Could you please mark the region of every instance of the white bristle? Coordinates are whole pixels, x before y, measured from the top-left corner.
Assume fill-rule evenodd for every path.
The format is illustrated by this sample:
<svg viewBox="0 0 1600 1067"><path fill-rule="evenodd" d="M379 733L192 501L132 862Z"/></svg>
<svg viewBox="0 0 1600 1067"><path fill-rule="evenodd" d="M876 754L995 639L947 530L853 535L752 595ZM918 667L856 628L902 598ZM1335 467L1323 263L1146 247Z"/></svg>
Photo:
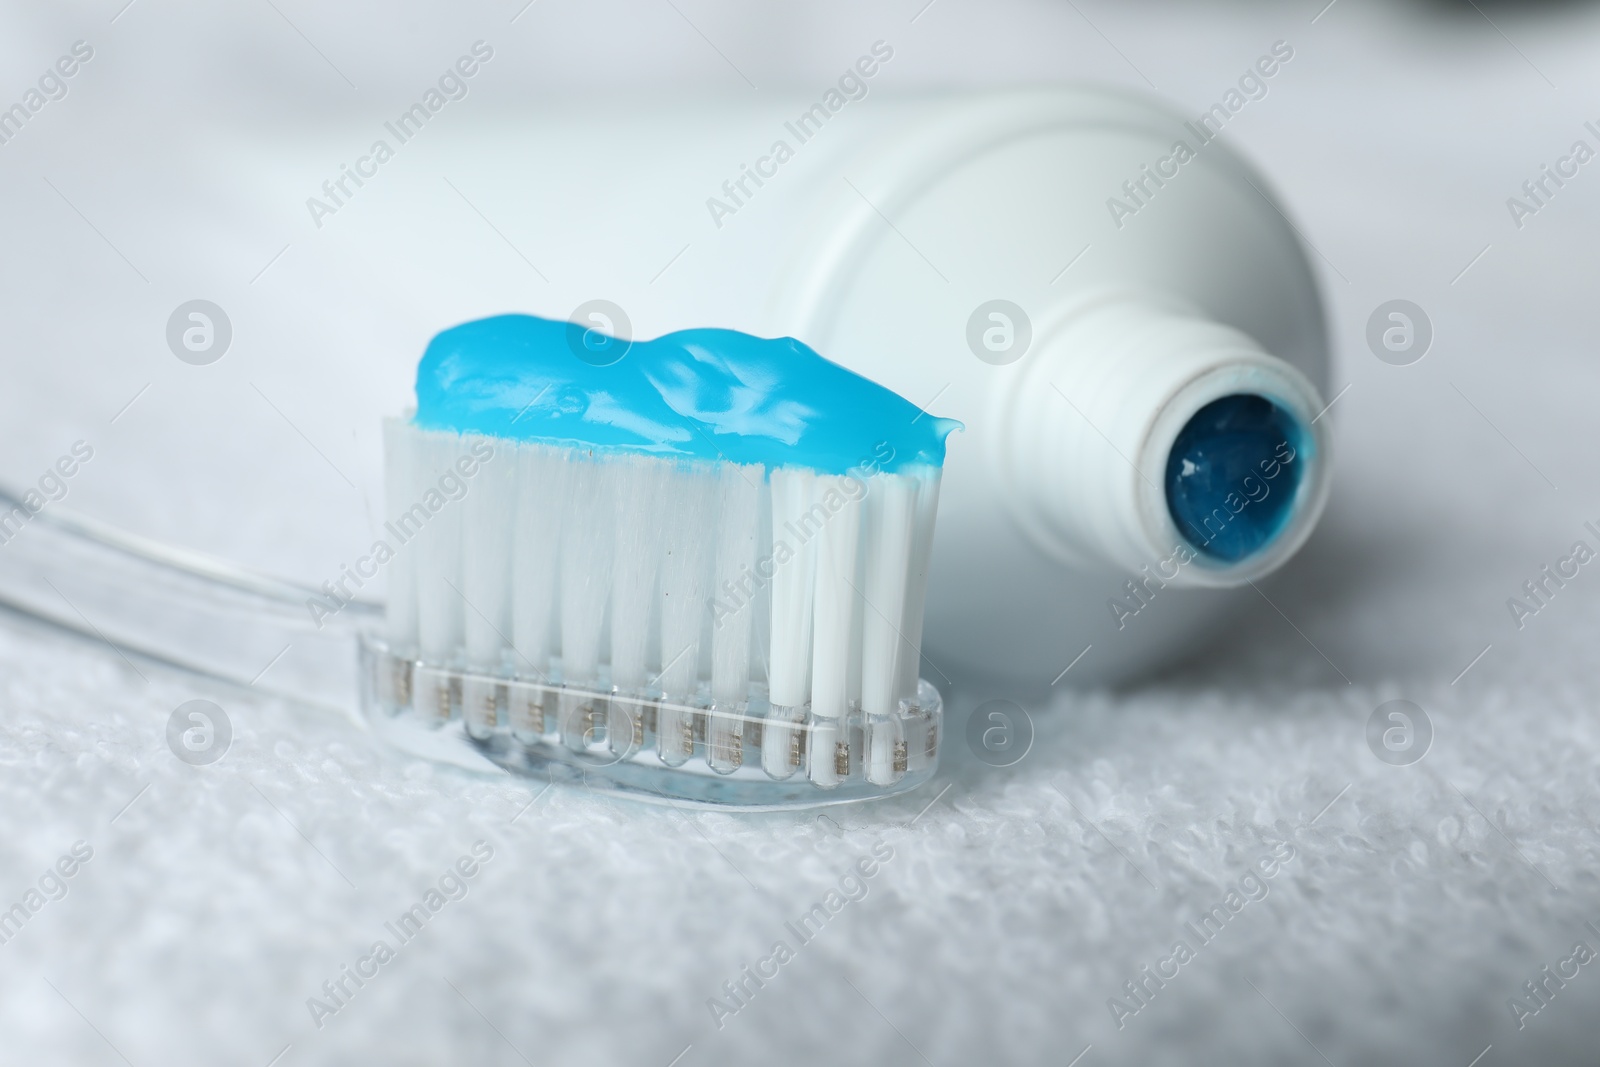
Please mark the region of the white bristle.
<svg viewBox="0 0 1600 1067"><path fill-rule="evenodd" d="M848 707L858 710L862 705L863 661L861 651L863 647L863 623L866 612L864 593L866 587L865 556L868 542L865 526L867 519L867 505L864 499L857 502L857 547L853 570L851 605L851 621L847 647L849 651L846 692Z"/></svg>
<svg viewBox="0 0 1600 1067"><path fill-rule="evenodd" d="M610 603L610 659L612 688L622 696L642 696L646 688L651 650L651 622L655 599L657 575L661 554L659 512L661 487L658 481L657 461L647 457L620 457L615 463L615 530L613 576ZM617 756L629 755L644 736L638 704L615 700L608 713L608 746Z"/></svg>
<svg viewBox="0 0 1600 1067"><path fill-rule="evenodd" d="M581 456L569 456L566 462L570 471L565 498L555 505L562 510L560 602L560 630L564 683L592 686L597 681L601 655L601 633L610 592L613 562L615 465L595 462Z"/></svg>
<svg viewBox="0 0 1600 1067"><path fill-rule="evenodd" d="M417 463L415 453L420 437L403 419L384 419L383 432L385 457L386 531L387 541L394 553L388 565L386 578L387 596L386 627L390 642L399 651L410 652L416 640L417 622L415 553L398 544L404 533L398 525L402 511L411 505L411 492Z"/></svg>
<svg viewBox="0 0 1600 1067"><path fill-rule="evenodd" d="M724 607L714 620L712 643L712 699L718 703L737 704L747 700L751 669L751 637L755 620L757 541L760 531L760 479L763 473L759 467L740 467L729 464L722 469L720 491L721 503L713 594Z"/></svg>
<svg viewBox="0 0 1600 1067"><path fill-rule="evenodd" d="M659 686L667 700L688 701L694 696L709 589L710 566L715 547L716 499L717 478L707 469L674 469L668 474L671 498L662 510L664 538L661 578L661 668Z"/></svg>
<svg viewBox="0 0 1600 1067"><path fill-rule="evenodd" d="M772 486L764 468L750 467L759 482L756 520L757 584L755 598L749 603L752 614L752 632L751 673L753 683L766 686L770 679L770 657L772 614L772 580L775 574L773 531Z"/></svg>
<svg viewBox="0 0 1600 1067"><path fill-rule="evenodd" d="M861 515L861 498L847 495L846 490L862 483L834 475L817 478L815 501L805 516L804 529L814 529L818 544L815 589L812 684L812 742L809 766L811 780L821 787L832 787L842 776L837 765L837 746L849 708L852 660L860 651L854 640L854 622L860 596L857 577Z"/></svg>
<svg viewBox="0 0 1600 1067"><path fill-rule="evenodd" d="M905 773L902 764L907 755L904 730L900 719L887 717L868 721L866 728L866 776L871 783L888 786Z"/></svg>
<svg viewBox="0 0 1600 1067"><path fill-rule="evenodd" d="M514 451L516 470L516 498L512 552L512 636L515 673L542 682L548 680L549 659L552 649L551 635L560 567L560 549L566 509L570 504L567 487L569 470L563 451L536 444L516 445L502 441L500 448Z"/></svg>
<svg viewBox="0 0 1600 1067"><path fill-rule="evenodd" d="M594 451L425 431L395 421L386 426L388 521L401 545L390 568L389 643L437 667L465 666L471 673L460 682L461 714L474 738L494 731L502 692L513 735L530 744L545 736L552 711L563 745L587 751L604 728L618 757L633 757L650 724L639 698L652 701L658 758L675 767L694 757L703 725L706 760L720 774L738 771L754 734L745 724L757 679L765 674L770 709L760 735L762 770L783 779L802 769L813 784L826 789L861 772L873 784L892 784L907 772L906 726L898 719L901 702L915 696L924 588L939 484L937 470L833 474ZM429 714L452 715L453 692L442 674L414 694L415 707ZM562 688L558 702L510 679L548 683L558 655Z"/></svg>
<svg viewBox="0 0 1600 1067"><path fill-rule="evenodd" d="M773 573L771 581L768 665L770 709L762 733L762 767L771 778L782 779L796 772L801 761L801 726L809 698L816 556L815 538L801 538L799 524L811 503L816 476L808 470L778 469L770 473Z"/></svg>
<svg viewBox="0 0 1600 1067"><path fill-rule="evenodd" d="M900 699L915 700L919 675L927 582L940 489L940 479L938 470L926 470L906 477L914 483L916 495L906 597L902 615L901 632L905 642L899 665L897 690Z"/></svg>
<svg viewBox="0 0 1600 1067"><path fill-rule="evenodd" d="M418 640L422 660L437 665L448 663L462 648L464 607L460 591L462 564L461 541L461 509L453 491L455 480L454 463L464 450L462 439L453 435L427 434L423 440L411 498L432 513L416 536Z"/></svg>
<svg viewBox="0 0 1600 1067"><path fill-rule="evenodd" d="M867 510L862 627L862 708L870 717L893 713L897 705L900 657L904 654L902 630L912 549L916 485L911 478L888 476L872 479L866 499Z"/></svg>
<svg viewBox="0 0 1600 1067"><path fill-rule="evenodd" d="M694 701L700 661L701 640L705 625L715 544L718 478L711 467L674 467L667 472L668 498L661 512L664 535L660 587L661 667L658 684L665 701L679 706ZM688 712L678 707L662 706L658 712L658 748L663 759L674 764L685 760L693 753L693 725Z"/></svg>
<svg viewBox="0 0 1600 1067"><path fill-rule="evenodd" d="M537 444L500 441L499 448L510 453L506 461L515 463L516 479L510 583L512 592L511 618L514 672L519 676L543 683L550 680L549 672L560 563L561 538L568 501L569 472L565 451ZM545 732L545 706L542 694L519 688L511 698L508 714L514 734L523 740L534 740Z"/></svg>
<svg viewBox="0 0 1600 1067"><path fill-rule="evenodd" d="M561 543L560 626L564 685L598 689L602 650L602 635L612 581L614 562L612 548L615 532L615 503L621 466L614 462L596 462L583 454L569 454L568 498L561 505L565 511ZM563 693L558 724L562 743L573 750L585 749L593 738L598 711L592 700Z"/></svg>
<svg viewBox="0 0 1600 1067"><path fill-rule="evenodd" d="M647 671L650 655L650 624L655 600L657 573L661 555L661 489L657 460L643 456L619 459L614 465L617 479L613 584L611 594L611 637L610 658L613 686L626 695L639 695L649 679Z"/></svg>
<svg viewBox="0 0 1600 1067"><path fill-rule="evenodd" d="M463 623L467 665L476 673L499 674L510 628L511 589L507 577L510 572L516 478L509 447L496 456L495 442L483 437L463 437L466 449L453 468L463 480L466 496L461 500L462 526L461 534ZM462 706L468 728L474 736L487 737L497 721L497 683L469 682L463 685Z"/></svg>
<svg viewBox="0 0 1600 1067"><path fill-rule="evenodd" d="M808 770L811 781L819 787L830 788L838 784L839 779L837 755L840 732L839 720L823 717L814 720L811 729Z"/></svg>
<svg viewBox="0 0 1600 1067"><path fill-rule="evenodd" d="M816 551L814 538L800 539L798 525L812 502L812 488L817 479L811 471L784 468L771 472L774 558L776 567L772 580L769 673L769 698L774 705L799 707L810 700L810 673Z"/></svg>
<svg viewBox="0 0 1600 1067"><path fill-rule="evenodd" d="M802 519L801 527L817 540L817 568L815 580L812 685L812 712L817 716L838 720L848 713L851 657L857 651L852 646L853 617L859 595L857 572L861 513L860 498L847 495L845 478L833 476L818 477L813 504Z"/></svg>
<svg viewBox="0 0 1600 1067"><path fill-rule="evenodd" d="M760 530L760 468L743 468L729 464L720 469L718 522L712 596L721 607L713 607L711 674L711 693L713 709L707 721L706 739L710 765L720 773L731 773L743 765L745 721L751 674L751 638L755 617L757 542Z"/></svg>
<svg viewBox="0 0 1600 1067"><path fill-rule="evenodd" d="M503 448L496 456L493 441L480 437L463 439L469 453L456 467L464 478L469 478L467 493L462 502L462 598L465 602L464 635L468 664L475 670L493 673L499 669L510 628L511 586L506 580L511 568L512 521L516 502L516 472L510 448Z"/></svg>

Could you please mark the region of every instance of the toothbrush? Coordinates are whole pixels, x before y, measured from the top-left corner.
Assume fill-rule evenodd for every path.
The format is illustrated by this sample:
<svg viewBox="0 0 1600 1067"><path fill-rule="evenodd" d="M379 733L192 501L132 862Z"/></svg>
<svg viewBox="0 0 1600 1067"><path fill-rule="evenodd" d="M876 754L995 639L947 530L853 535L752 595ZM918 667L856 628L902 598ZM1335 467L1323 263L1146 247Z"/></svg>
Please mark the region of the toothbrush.
<svg viewBox="0 0 1600 1067"><path fill-rule="evenodd" d="M687 331L633 344L619 363L599 367L568 350L566 324L525 316L500 316L448 330L431 343L418 372L418 412L384 427L389 521L420 526L392 564L383 662L411 684L390 687L389 713L435 730L454 724L496 761L527 767L556 764L625 781L635 790L758 806L805 790L870 795L932 773L937 744L911 751L915 737L935 737L936 694L918 679L921 601L936 510L944 438L954 427L789 339L763 340L721 329Z"/></svg>

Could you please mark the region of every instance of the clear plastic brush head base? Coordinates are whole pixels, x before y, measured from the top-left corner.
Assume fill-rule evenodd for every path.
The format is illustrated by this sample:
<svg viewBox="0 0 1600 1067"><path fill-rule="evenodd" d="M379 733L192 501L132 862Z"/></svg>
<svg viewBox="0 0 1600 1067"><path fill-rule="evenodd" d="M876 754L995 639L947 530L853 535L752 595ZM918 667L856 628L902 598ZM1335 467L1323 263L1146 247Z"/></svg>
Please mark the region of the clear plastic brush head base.
<svg viewBox="0 0 1600 1067"><path fill-rule="evenodd" d="M753 810L813 807L881 798L914 790L935 775L942 732L942 699L930 682L919 680L915 702L903 700L890 716L867 716L854 706L842 720L819 717L808 708L772 707L762 686L752 686L748 701L732 707L712 703L708 693L689 703L670 703L652 697L484 674L394 654L381 638L367 634L361 642L362 708L372 729L402 750L459 766L582 785L595 791L647 800Z"/></svg>

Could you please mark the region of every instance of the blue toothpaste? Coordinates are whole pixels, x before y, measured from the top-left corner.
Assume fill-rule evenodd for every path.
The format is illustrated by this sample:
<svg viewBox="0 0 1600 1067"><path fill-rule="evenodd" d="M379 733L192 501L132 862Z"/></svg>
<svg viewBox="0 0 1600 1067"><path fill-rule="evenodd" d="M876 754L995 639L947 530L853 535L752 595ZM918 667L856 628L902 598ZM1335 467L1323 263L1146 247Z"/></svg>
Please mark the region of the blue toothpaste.
<svg viewBox="0 0 1600 1067"><path fill-rule="evenodd" d="M691 329L628 344L568 323L525 315L503 315L470 322L439 333L430 343L418 368L416 425L421 428L741 464L805 467L841 475L871 456L886 473L917 465L943 466L946 438L960 423L927 415L903 397L826 359L794 338L763 339L727 329Z"/></svg>
<svg viewBox="0 0 1600 1067"><path fill-rule="evenodd" d="M1312 448L1305 429L1284 409L1261 396L1241 394L1221 398L1201 408L1181 431L1170 452L1166 472L1166 492L1169 511L1183 536L1205 555L1233 564L1262 550L1280 534L1294 511L1296 494Z"/></svg>

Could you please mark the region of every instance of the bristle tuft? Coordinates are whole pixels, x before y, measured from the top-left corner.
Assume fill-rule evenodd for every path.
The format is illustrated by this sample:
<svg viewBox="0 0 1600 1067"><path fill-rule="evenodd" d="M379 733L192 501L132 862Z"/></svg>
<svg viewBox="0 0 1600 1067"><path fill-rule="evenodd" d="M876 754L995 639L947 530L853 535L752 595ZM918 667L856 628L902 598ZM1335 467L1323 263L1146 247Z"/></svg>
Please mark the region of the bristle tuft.
<svg viewBox="0 0 1600 1067"><path fill-rule="evenodd" d="M829 787L859 771L875 783L904 775L909 742L895 715L916 696L922 608L939 482L936 468L889 473L868 468L837 476L800 469L710 464L635 453L609 453L427 431L393 420L385 426L387 529L397 542L389 573L388 644L429 665L505 681L416 693L417 705L463 716L473 737L487 736L504 714L517 738L531 742L555 730L565 746L582 751L604 736L620 758L649 744L664 762L677 766L701 752L721 774L743 767L747 745L760 746L760 769L777 779L802 769L816 786ZM563 685L563 691L614 694L540 702L511 681ZM752 699L770 707L763 724L748 718Z"/></svg>

